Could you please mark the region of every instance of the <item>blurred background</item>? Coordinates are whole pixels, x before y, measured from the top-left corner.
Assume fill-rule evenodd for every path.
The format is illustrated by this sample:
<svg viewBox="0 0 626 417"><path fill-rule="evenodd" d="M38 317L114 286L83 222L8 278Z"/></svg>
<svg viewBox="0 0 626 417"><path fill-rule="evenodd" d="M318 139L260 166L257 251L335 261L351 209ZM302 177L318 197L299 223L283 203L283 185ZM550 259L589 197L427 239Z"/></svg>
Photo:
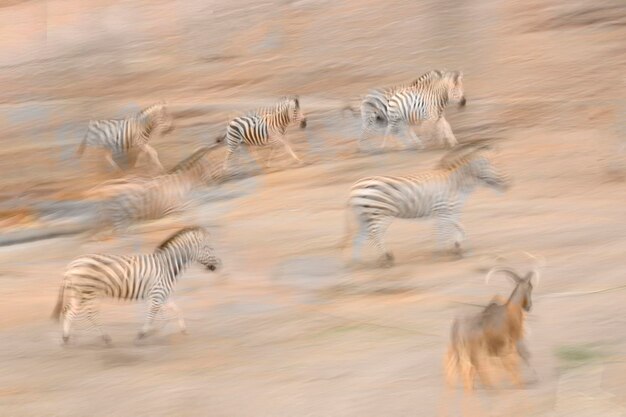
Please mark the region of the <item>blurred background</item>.
<svg viewBox="0 0 626 417"><path fill-rule="evenodd" d="M477 394L491 416L626 416L624 271L626 179L626 3L618 1L404 0L271 1L131 0L11 0L0 3L0 295L0 416L8 416L382 416L435 415L443 386L441 362L454 316L476 312L496 294L507 296L511 285L503 279L484 284L484 270L502 261L523 271L528 265L522 250L546 259L528 322L528 343L539 380L525 389ZM463 70L467 107L447 109L446 116L459 142L487 137L498 139L497 159L515 183L503 196L482 188L469 198L462 218L471 252L459 261L433 259L432 221L394 221L385 238L396 257L395 268L378 269L375 251L368 247L363 265L347 266L349 252L334 247L344 234L345 204L351 183L364 176L409 174L432 168L445 151L425 134L426 150L405 149L398 140L384 153L359 153L356 144L361 121L340 111L373 88L409 82L431 69ZM297 167L281 149L269 170L258 163L256 153L244 151L239 164L245 172L230 182L198 191L195 205L180 215L135 225L128 233L105 241L86 239L83 233L94 223L94 202L86 193L103 182L120 177L92 147L79 160L75 153L91 119L124 118L157 101L166 100L175 120L175 130L151 142L167 170L201 145L212 145L234 115L272 102L284 94L298 94L309 123L305 131L293 127L286 133L306 165ZM193 223L210 228L225 268L212 276L193 266L179 283L174 296L188 319L189 335L181 335L171 323L139 346L132 341L145 313L145 306L102 303L102 320L113 338L113 347L105 349L95 333L79 332L71 347L60 347L60 328L49 320L66 264L79 254L149 252L174 230ZM126 174L141 176L154 175L145 161ZM216 165L224 159L223 147L209 155Z"/></svg>

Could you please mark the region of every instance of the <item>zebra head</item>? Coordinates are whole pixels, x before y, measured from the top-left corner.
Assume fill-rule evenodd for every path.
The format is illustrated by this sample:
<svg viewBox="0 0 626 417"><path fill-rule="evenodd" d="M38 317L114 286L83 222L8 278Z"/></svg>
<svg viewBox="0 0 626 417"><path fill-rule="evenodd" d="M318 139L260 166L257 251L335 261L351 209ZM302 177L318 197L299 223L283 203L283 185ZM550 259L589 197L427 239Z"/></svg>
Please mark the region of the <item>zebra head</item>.
<svg viewBox="0 0 626 417"><path fill-rule="evenodd" d="M481 183L500 192L506 191L510 186L510 178L495 165L491 157L483 153L477 152L469 158L471 158L468 164L471 168L474 177Z"/></svg>
<svg viewBox="0 0 626 417"><path fill-rule="evenodd" d="M448 93L448 99L450 102L458 104L459 107L464 107L466 104L466 99L464 94L463 79L463 73L460 71L451 71L446 74L447 85Z"/></svg>
<svg viewBox="0 0 626 417"><path fill-rule="evenodd" d="M462 143L446 153L439 163L438 168L441 169L454 170L462 173L462 177L471 182L469 183L481 183L489 187L502 192L506 191L510 186L510 180L507 174L500 170L493 161L492 157L485 152L493 147L490 139L483 139Z"/></svg>
<svg viewBox="0 0 626 417"><path fill-rule="evenodd" d="M206 267L209 271L214 271L220 268L222 264L221 259L215 255L215 251L210 242L210 237L207 231L202 230L202 235L203 235L198 248L197 261Z"/></svg>
<svg viewBox="0 0 626 417"><path fill-rule="evenodd" d="M299 96L295 96L287 97L289 115L292 122L299 122L300 128L302 129L306 128L307 124L307 120L304 114L301 110L299 99Z"/></svg>

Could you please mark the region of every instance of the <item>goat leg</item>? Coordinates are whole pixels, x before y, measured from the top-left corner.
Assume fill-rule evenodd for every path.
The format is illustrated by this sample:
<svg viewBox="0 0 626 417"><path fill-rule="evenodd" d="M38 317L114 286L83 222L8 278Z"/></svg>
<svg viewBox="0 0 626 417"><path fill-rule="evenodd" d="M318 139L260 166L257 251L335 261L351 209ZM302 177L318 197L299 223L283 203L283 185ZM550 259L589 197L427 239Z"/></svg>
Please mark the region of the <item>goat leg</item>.
<svg viewBox="0 0 626 417"><path fill-rule="evenodd" d="M502 357L501 360L504 366L509 373L512 381L515 386L522 389L524 385L520 377L518 355L516 349L508 354Z"/></svg>
<svg viewBox="0 0 626 417"><path fill-rule="evenodd" d="M536 371L532 365L531 365L529 360L531 356L523 340L519 340L516 344L516 348L517 352L527 366L531 371L533 375L533 382L538 381L538 375Z"/></svg>

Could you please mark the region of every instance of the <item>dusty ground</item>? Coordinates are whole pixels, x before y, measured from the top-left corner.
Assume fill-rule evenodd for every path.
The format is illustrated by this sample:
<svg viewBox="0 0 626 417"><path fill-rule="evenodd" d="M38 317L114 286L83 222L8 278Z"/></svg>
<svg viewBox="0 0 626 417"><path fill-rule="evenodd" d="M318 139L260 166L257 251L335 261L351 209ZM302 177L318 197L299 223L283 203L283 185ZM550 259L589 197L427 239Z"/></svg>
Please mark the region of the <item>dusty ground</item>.
<svg viewBox="0 0 626 417"><path fill-rule="evenodd" d="M94 151L78 161L72 156L90 118L119 117L157 99L167 99L178 113L177 130L154 143L165 165L170 167L199 144L212 142L230 116L286 93L299 93L310 121L307 131L290 130L296 149L310 164L298 168L285 159L263 175L249 157L246 166L258 174L205 191L208 202L182 217L141 225L123 239L95 244L77 236L0 247L0 416L334 416L428 416L437 414L442 392L441 362L452 318L511 290L504 278L485 286L484 272L501 254L523 269L521 250L546 258L530 317L528 342L540 379L523 390L508 388L479 395L488 416L618 416L626 414L626 340L624 258L626 247L624 152L626 9L617 2L559 4L555 1L343 1L251 2L157 1L159 2L53 1L8 2L0 11L0 95L2 187L5 232L46 225L34 203L76 202L82 191L113 175ZM488 136L500 138L497 158L516 183L504 196L480 189L469 199L464 216L471 252L461 261L432 260L431 222L394 222L386 236L398 262L393 269L376 269L371 249L363 266L347 266L348 254L333 247L344 231L344 202L351 183L364 175L409 173L431 168L444 152L433 143L425 152L397 149L367 156L354 150L359 120L341 116L340 107L369 88L407 81L432 68L464 69L469 103L465 111L448 110L448 118L460 141ZM182 278L175 297L187 316L189 335L179 335L173 322L140 346L132 342L145 310L140 306L103 304L103 320L114 340L114 348L104 348L94 334L79 333L69 348L61 348L59 327L49 321L64 267L75 255L87 252L149 251L177 227L191 222L210 226L225 264L224 271L210 276L195 266Z"/></svg>

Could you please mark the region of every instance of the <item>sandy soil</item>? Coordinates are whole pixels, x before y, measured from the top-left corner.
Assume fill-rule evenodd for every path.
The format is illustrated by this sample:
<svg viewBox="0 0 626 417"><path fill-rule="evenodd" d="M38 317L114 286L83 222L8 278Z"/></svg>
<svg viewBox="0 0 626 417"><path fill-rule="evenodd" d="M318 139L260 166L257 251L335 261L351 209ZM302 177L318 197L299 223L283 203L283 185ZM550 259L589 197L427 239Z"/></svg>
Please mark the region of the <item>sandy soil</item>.
<svg viewBox="0 0 626 417"><path fill-rule="evenodd" d="M520 269L528 267L519 251L527 251L547 259L529 318L529 345L539 380L520 391L503 382L501 391L477 394L488 416L626 416L626 341L624 255L626 248L624 127L626 80L626 8L617 2L559 4L555 1L298 1L294 2L118 1L10 1L0 9L0 95L3 231L45 223L32 203L79 200L83 191L114 175L94 150L78 162L73 154L90 118L119 117L161 98L170 101L177 115L177 130L154 143L165 166L171 166L199 144L212 142L230 116L288 93L299 93L310 123L307 129L289 131L296 150L309 163L297 168L284 154L276 155L277 165L264 173L250 156L242 159L251 176L204 192L206 202L182 216L136 226L129 235L111 242L93 242L74 236L0 248L0 416L275 416L429 416L438 413L443 385L441 361L454 315L476 311L496 294L506 295L511 285L503 279L484 285L484 272L501 256ZM334 247L344 233L345 201L350 184L365 175L410 173L431 168L444 152L432 140L426 151L404 150L400 141L385 153L363 154L355 151L359 120L341 114L340 108L370 88L409 80L430 69L464 69L468 106L463 112L451 108L446 114L460 141L484 137L498 137L497 160L515 181L506 195L480 189L469 199L463 219L471 251L459 261L433 260L432 222L394 222L386 237L398 263L391 269L376 268L374 251L369 247L364 265L347 265L349 254ZM144 313L144 306L103 303L103 319L115 345L105 349L96 335L78 331L70 347L60 347L60 329L48 319L66 263L85 252L149 251L175 229L193 222L211 228L226 268L214 275L193 266L180 282L175 297L188 321L189 335L179 335L174 322L141 344L133 343Z"/></svg>

